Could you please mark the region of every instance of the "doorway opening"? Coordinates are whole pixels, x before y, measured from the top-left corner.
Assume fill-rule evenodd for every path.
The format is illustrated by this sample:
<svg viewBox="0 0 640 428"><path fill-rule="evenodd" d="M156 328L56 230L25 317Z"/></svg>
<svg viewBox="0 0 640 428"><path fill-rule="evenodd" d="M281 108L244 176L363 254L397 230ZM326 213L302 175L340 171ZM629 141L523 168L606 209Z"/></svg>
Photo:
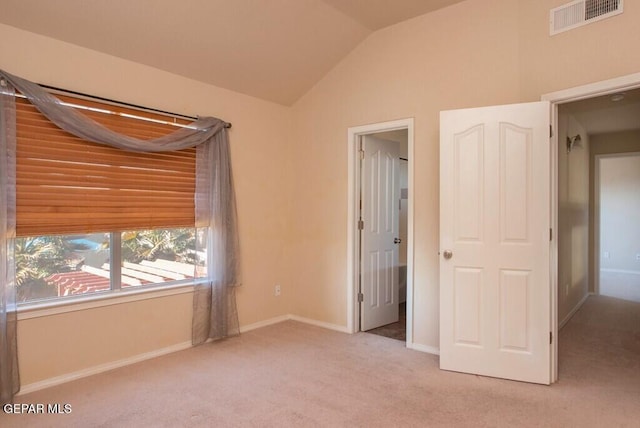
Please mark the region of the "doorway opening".
<svg viewBox="0 0 640 428"><path fill-rule="evenodd" d="M348 128L349 172L348 259L348 327L351 332L368 331L405 341L408 347L412 347L413 285L413 119L399 120Z"/></svg>
<svg viewBox="0 0 640 428"><path fill-rule="evenodd" d="M621 131L612 135L596 136L595 142L602 142L608 145L608 149L617 153L595 155L595 211L594 226L598 251L594 253L599 259L599 270L595 272L594 282L597 286L593 292L600 295L640 303L640 225L635 221L640 210L640 137L640 130L636 129L628 131ZM628 149L638 148L638 152L626 152L620 153L621 147L614 146L625 140L631 145Z"/></svg>
<svg viewBox="0 0 640 428"><path fill-rule="evenodd" d="M555 239L551 242L552 326L555 339L552 349L552 382L558 380L559 332L578 313L590 296L600 294L601 264L607 260L606 253L611 257L611 252L602 247L598 171L599 158L604 155L640 150L634 146L640 139L631 137L635 133L639 136L637 121L640 110L640 73L567 90L543 96L543 100L551 101L554 134L552 140L552 204L551 221Z"/></svg>

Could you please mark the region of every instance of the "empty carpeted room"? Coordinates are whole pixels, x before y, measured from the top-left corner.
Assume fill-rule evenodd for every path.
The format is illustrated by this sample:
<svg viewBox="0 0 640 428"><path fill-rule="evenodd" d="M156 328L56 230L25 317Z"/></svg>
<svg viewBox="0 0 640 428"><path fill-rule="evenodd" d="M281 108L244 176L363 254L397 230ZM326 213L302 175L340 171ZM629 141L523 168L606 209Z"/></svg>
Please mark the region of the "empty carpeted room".
<svg viewBox="0 0 640 428"><path fill-rule="evenodd" d="M636 426L640 417L640 251L640 232L632 219L639 204L636 160L640 151L640 57L632 51L640 40L640 5L624 0L188 0L92 1L0 0L0 368L1 426L265 426Z"/></svg>

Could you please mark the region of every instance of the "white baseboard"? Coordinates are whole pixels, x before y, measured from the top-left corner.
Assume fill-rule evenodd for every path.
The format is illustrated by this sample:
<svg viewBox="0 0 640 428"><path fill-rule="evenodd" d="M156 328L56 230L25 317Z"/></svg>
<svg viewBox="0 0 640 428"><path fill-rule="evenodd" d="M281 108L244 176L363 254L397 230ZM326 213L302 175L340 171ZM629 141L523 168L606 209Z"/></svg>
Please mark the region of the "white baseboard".
<svg viewBox="0 0 640 428"><path fill-rule="evenodd" d="M288 319L320 327L327 329L349 334L351 333L347 327L330 323L325 322L307 318L294 315L289 315Z"/></svg>
<svg viewBox="0 0 640 428"><path fill-rule="evenodd" d="M349 333L347 327L333 324L325 322L290 314L280 316L241 327L240 332L242 333L275 324L285 321L290 320L299 322L320 327L327 329L345 333Z"/></svg>
<svg viewBox="0 0 640 428"><path fill-rule="evenodd" d="M413 343L409 344L408 342L407 347L407 348L418 351L435 355L440 355L440 353L439 348L420 344Z"/></svg>
<svg viewBox="0 0 640 428"><path fill-rule="evenodd" d="M279 323L290 319L290 315L283 315L266 320L240 327L240 332L243 333L260 328Z"/></svg>
<svg viewBox="0 0 640 428"><path fill-rule="evenodd" d="M557 330L561 330L564 326L575 314L582 306L586 301L591 294L587 293L567 315L560 323Z"/></svg>
<svg viewBox="0 0 640 428"><path fill-rule="evenodd" d="M108 363L103 364L55 377L22 386L18 395L22 395L75 380L104 372L136 363L153 358L190 348L192 345L191 340L153 351Z"/></svg>

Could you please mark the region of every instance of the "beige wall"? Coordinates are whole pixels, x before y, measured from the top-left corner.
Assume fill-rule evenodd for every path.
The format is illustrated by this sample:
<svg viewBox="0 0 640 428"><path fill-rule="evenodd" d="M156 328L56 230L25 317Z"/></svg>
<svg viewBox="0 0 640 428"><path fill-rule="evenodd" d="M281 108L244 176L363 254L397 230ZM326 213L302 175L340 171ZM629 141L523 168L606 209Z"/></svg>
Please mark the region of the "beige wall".
<svg viewBox="0 0 640 428"><path fill-rule="evenodd" d="M21 319L18 324L18 344L21 384L23 388L37 382L86 370L178 345L182 345L189 341L191 336L191 321L192 293L187 293L174 296L157 298L131 303L119 304L35 318Z"/></svg>
<svg viewBox="0 0 640 428"><path fill-rule="evenodd" d="M640 44L640 28L637 24L640 16L640 3L630 1L624 2L624 14L549 37L549 9L566 4L571 0L517 0L519 13L512 18L517 20L519 45L521 101L533 101L541 99L539 95L637 72L640 70L640 57L632 54L630 47ZM501 3L513 3L507 0Z"/></svg>
<svg viewBox="0 0 640 428"><path fill-rule="evenodd" d="M340 325L346 325L347 173L347 127L410 117L415 118L415 199L414 342L427 347L438 347L439 292L438 288L439 166L438 111L448 109L539 100L542 94L640 71L640 58L627 49L640 41L640 4L626 1L623 15L555 36L549 37L549 9L567 2L562 0L468 0L448 8L375 32L363 42L293 107L294 141L292 145L291 167L296 179L293 192L296 196L289 236L290 279L297 286L292 308L301 315Z"/></svg>
<svg viewBox="0 0 640 428"><path fill-rule="evenodd" d="M573 116L564 114L561 105L558 120L558 229L557 233L558 251L558 321L563 322L588 294L589 272L589 180L589 137L582 125ZM571 152L567 153L566 138L581 135L581 142L575 144Z"/></svg>
<svg viewBox="0 0 640 428"><path fill-rule="evenodd" d="M238 293L240 320L243 326L290 313L291 285L285 276L285 243L289 195L287 191L287 161L291 109L137 64L6 26L0 24L0 67L11 73L40 83L137 104L190 115L213 115L233 123L230 137L239 213L239 229L241 241L243 284ZM191 295L179 295L145 301L19 321L20 365L23 385L190 341ZM276 298L272 290L277 283L282 285L282 296Z"/></svg>

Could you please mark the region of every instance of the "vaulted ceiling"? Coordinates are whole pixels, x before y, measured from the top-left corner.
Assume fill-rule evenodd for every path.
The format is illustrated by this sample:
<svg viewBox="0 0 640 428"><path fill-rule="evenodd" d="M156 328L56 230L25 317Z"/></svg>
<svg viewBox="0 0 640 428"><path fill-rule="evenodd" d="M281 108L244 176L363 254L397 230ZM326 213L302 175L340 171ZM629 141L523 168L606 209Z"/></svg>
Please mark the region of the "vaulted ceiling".
<svg viewBox="0 0 640 428"><path fill-rule="evenodd" d="M1 23L147 65L200 81L285 105L291 105L305 93L356 46L374 31L461 1L457 0L181 0L10 0L1 0Z"/></svg>

